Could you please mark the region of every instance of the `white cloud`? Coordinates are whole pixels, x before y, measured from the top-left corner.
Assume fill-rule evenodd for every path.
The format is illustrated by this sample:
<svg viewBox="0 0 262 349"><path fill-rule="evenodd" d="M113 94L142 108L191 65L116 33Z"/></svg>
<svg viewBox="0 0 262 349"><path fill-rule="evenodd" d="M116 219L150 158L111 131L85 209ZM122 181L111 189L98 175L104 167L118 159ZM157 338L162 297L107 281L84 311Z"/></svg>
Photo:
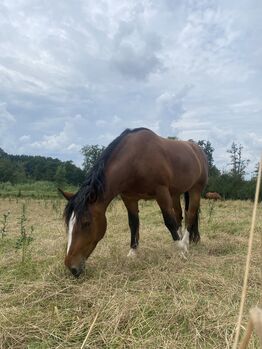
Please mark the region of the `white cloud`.
<svg viewBox="0 0 262 349"><path fill-rule="evenodd" d="M257 113L262 112L262 104L261 100L253 99L247 99L249 100L244 100L237 103L231 105L233 113Z"/></svg>
<svg viewBox="0 0 262 349"><path fill-rule="evenodd" d="M4 149L5 151L9 146L11 149L14 143L14 140L12 136L10 136L10 133L16 124L16 119L14 115L9 111L6 103L0 103L0 147Z"/></svg>
<svg viewBox="0 0 262 349"><path fill-rule="evenodd" d="M67 145L67 148L69 151L79 152L81 149L81 145L72 143L72 145L71 143L68 147Z"/></svg>
<svg viewBox="0 0 262 349"><path fill-rule="evenodd" d="M113 124L117 124L121 122L121 118L119 116L115 115L113 117L112 123L113 121Z"/></svg>
<svg viewBox="0 0 262 349"><path fill-rule="evenodd" d="M61 153L65 151L65 149L70 150L81 149L80 145L71 142L76 138L76 131L73 123L68 121L66 121L64 126L62 130L56 134L46 135L44 135L42 140L31 143L30 146L33 148L40 149L44 149L52 152L53 151L57 151L61 152Z"/></svg>
<svg viewBox="0 0 262 349"><path fill-rule="evenodd" d="M32 138L31 137L30 135L24 135L22 136L18 139L22 142L28 141Z"/></svg>
<svg viewBox="0 0 262 349"><path fill-rule="evenodd" d="M7 127L11 124L9 123L14 123L16 120L14 116L7 110L7 106L6 103L0 103L0 124L1 128Z"/></svg>
<svg viewBox="0 0 262 349"><path fill-rule="evenodd" d="M96 122L96 126L101 127L105 127L107 123L105 120L97 120Z"/></svg>

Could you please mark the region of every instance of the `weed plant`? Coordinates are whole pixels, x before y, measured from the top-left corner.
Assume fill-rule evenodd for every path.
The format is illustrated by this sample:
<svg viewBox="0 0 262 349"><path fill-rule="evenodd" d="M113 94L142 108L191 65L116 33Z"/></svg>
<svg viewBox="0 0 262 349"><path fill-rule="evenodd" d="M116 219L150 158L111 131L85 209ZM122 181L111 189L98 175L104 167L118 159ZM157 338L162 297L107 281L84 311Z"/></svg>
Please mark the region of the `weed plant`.
<svg viewBox="0 0 262 349"><path fill-rule="evenodd" d="M20 218L19 219L20 230L20 234L16 241L16 245L15 246L16 250L22 250L21 260L23 264L26 260L28 250L28 246L32 243L33 239L32 233L33 235L34 227L30 225L30 229L29 232L26 223L27 219L26 214L26 206L23 202L22 207L22 213Z"/></svg>
<svg viewBox="0 0 262 349"><path fill-rule="evenodd" d="M7 232L8 218L10 214L10 211L7 211L9 212L3 214L3 217L1 221L2 227L0 228L0 232L3 239L6 236Z"/></svg>

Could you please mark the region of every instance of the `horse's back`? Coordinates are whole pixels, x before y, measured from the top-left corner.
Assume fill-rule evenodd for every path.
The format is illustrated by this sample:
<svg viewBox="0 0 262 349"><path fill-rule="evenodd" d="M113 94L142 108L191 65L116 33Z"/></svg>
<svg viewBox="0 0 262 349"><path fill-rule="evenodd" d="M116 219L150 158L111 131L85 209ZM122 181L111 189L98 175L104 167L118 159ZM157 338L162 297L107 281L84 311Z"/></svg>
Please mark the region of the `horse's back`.
<svg viewBox="0 0 262 349"><path fill-rule="evenodd" d="M205 156L199 146L191 142L165 139L148 130L140 130L139 132L131 133L126 136L121 143L113 156L109 169L115 179L118 178L120 185L126 189L136 187L139 192L144 192L153 193L157 185L162 185L167 186L171 191L184 193L195 185L205 186L207 179L207 166Z"/></svg>

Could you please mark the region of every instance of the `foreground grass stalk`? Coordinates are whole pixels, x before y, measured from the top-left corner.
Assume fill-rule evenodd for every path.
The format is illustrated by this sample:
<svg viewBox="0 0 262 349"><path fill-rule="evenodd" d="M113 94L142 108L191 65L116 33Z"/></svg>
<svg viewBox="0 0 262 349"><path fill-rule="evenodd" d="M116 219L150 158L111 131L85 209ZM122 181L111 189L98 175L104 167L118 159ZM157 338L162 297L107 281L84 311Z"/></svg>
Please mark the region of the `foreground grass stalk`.
<svg viewBox="0 0 262 349"><path fill-rule="evenodd" d="M99 312L98 312L95 317L91 325L85 338L81 346L81 349L84 349L85 345L90 334L94 326L96 321L99 314Z"/></svg>
<svg viewBox="0 0 262 349"><path fill-rule="evenodd" d="M256 187L255 198L253 208L252 218L250 231L248 243L248 248L245 267L243 285L241 299L238 319L236 328L235 339L233 345L233 349L237 349L238 341L239 340L241 324L243 313L245 301L247 295L248 281L249 273L251 258L254 237L256 218L258 204L261 179L262 167L262 155L261 155L258 174Z"/></svg>

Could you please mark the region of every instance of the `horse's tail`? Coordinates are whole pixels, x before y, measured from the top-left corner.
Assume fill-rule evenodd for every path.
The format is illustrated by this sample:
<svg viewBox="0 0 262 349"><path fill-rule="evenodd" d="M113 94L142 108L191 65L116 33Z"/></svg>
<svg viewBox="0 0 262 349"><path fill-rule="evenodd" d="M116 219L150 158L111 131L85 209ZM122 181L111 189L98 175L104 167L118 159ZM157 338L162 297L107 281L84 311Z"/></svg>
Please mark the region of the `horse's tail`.
<svg viewBox="0 0 262 349"><path fill-rule="evenodd" d="M190 193L186 192L184 194L185 207L185 211L188 211L189 205L189 194Z"/></svg>

